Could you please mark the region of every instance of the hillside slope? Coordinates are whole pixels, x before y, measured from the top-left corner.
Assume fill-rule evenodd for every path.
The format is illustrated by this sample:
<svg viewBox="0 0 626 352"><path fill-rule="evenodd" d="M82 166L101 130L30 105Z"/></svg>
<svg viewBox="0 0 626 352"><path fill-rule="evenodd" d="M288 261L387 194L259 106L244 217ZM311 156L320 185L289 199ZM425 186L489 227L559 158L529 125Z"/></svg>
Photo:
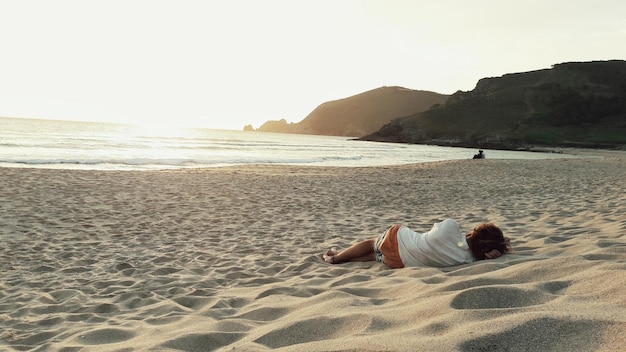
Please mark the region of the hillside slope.
<svg viewBox="0 0 626 352"><path fill-rule="evenodd" d="M626 145L626 61L615 60L611 61L577 62L558 64L549 69L505 75L501 77L480 79L473 91L455 93L445 102L426 111L394 120L376 132L359 139L366 140L490 148L525 149L534 146L560 146L622 148Z"/></svg>
<svg viewBox="0 0 626 352"><path fill-rule="evenodd" d="M408 89L400 87L382 87L346 98L328 102L322 104L315 109L299 123L288 123L284 120L267 122L260 127L258 131L345 136L363 136L377 131L394 118L410 115L427 110L434 105L444 103L449 96L432 92Z"/></svg>

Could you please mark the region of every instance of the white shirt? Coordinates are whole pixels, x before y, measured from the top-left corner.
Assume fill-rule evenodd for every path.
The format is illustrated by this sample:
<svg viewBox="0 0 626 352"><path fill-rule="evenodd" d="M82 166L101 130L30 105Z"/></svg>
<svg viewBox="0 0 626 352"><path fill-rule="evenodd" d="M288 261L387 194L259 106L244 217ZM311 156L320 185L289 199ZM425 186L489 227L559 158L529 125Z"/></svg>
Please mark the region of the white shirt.
<svg viewBox="0 0 626 352"><path fill-rule="evenodd" d="M466 237L461 231L456 221L452 219L446 219L440 223L436 223L429 232L423 233L417 233L404 226L399 229L397 234L398 242L398 251L405 267L411 266L416 267L424 266L441 267L457 265L474 262L475 260L467 243Z"/></svg>

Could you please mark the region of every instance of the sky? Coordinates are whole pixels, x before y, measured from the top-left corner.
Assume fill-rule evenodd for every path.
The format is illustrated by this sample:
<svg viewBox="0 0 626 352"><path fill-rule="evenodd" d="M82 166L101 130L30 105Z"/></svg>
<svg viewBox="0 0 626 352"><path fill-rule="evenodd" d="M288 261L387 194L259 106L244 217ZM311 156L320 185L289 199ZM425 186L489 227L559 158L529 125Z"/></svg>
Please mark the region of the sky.
<svg viewBox="0 0 626 352"><path fill-rule="evenodd" d="M383 86L397 86L446 94L473 89L479 79L547 68L561 62L626 59L626 0L527 0L523 1L473 0L203 0L85 0L67 1L0 0L0 116L148 124L241 130L247 123L256 128L268 120L301 121L321 103L347 97Z"/></svg>

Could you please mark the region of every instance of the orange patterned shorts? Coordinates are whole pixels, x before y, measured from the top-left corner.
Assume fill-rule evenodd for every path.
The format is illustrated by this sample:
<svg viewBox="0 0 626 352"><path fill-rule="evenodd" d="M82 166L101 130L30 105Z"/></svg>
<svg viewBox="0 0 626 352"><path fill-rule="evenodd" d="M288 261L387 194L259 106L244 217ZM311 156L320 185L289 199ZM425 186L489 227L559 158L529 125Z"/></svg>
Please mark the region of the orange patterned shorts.
<svg viewBox="0 0 626 352"><path fill-rule="evenodd" d="M398 225L393 225L386 231L380 235L378 237L375 243L374 250L376 254L376 260L385 264L392 268L403 268L404 265L399 254L398 247L397 233L400 226Z"/></svg>

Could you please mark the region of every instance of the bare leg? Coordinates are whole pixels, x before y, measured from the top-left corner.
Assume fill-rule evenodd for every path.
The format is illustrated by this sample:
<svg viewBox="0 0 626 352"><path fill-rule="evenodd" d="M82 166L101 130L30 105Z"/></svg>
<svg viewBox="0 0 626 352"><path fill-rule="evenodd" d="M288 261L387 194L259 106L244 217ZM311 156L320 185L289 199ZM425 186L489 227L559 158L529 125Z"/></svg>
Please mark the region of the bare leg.
<svg viewBox="0 0 626 352"><path fill-rule="evenodd" d="M331 264L335 264L353 261L376 261L376 254L374 251L374 246L377 239L370 239L355 244L339 253L332 249L328 251L324 257L325 261Z"/></svg>

